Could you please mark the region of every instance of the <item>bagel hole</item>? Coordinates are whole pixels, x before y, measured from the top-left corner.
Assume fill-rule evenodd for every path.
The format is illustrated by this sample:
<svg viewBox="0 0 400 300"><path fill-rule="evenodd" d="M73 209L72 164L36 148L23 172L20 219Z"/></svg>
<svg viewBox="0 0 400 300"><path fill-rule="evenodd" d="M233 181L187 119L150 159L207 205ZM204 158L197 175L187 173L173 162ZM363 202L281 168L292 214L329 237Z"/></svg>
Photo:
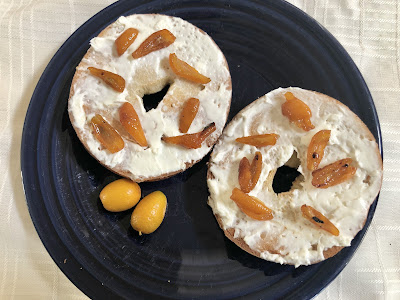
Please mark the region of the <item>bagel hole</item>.
<svg viewBox="0 0 400 300"><path fill-rule="evenodd" d="M143 104L146 111L146 112L157 107L160 102L161 102L168 91L170 84L168 84L164 87L158 92L151 94L145 94L142 99L143 100Z"/></svg>
<svg viewBox="0 0 400 300"><path fill-rule="evenodd" d="M273 191L277 194L290 191L293 188L300 188L300 182L304 180L304 176L299 172L297 170L300 165L300 161L297 156L297 152L294 151L290 159L282 166L278 168L273 179L272 185Z"/></svg>

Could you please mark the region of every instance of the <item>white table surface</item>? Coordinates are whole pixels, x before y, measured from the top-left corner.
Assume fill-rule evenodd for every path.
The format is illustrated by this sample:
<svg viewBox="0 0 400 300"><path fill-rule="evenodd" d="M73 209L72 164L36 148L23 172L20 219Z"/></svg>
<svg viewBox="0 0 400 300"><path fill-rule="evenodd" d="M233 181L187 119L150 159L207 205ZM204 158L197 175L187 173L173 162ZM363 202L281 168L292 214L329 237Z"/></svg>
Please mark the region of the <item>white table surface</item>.
<svg viewBox="0 0 400 300"><path fill-rule="evenodd" d="M114 1L108 0L0 0L0 173L0 228L0 299L86 299L87 297L69 281L52 260L42 244L34 228L28 212L20 177L20 150L22 129L26 111L35 86L44 69L58 48L79 26L96 13ZM400 101L400 1L392 0L289 0L295 5L317 20L331 32L347 50L359 68L369 87L375 102L382 128L384 155L384 179L381 194L373 221L360 247L351 261L336 279L314 299L400 299L400 221L398 192L400 194Z"/></svg>

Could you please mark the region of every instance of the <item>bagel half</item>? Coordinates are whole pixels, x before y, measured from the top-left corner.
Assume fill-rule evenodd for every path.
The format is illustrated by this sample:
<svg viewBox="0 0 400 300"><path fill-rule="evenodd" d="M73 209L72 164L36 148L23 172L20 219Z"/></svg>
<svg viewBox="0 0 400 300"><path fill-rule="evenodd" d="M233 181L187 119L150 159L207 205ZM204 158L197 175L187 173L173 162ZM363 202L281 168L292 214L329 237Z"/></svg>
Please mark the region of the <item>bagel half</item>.
<svg viewBox="0 0 400 300"><path fill-rule="evenodd" d="M369 209L379 192L382 180L382 161L376 140L366 126L349 108L333 98L319 93L298 88L280 88L270 92L252 103L239 112L227 126L216 145L210 157L207 182L210 194L208 202L220 226L228 238L248 253L266 260L282 264L289 264L297 266L317 263L335 255L344 247L350 246L352 240L365 224ZM323 129L332 131L319 168L344 158L352 158L357 170L352 178L337 185L323 189L314 187L311 183L313 173L307 169L307 151L311 138L318 132ZM242 212L230 197L234 188L239 188L238 175L239 162L244 157L252 160L257 150L262 153L262 171L256 185L249 195L257 198L273 211L273 220L259 221L251 218ZM293 124L282 113L281 106L285 102L285 92L291 92L299 99L308 105L312 113L311 121L316 127L309 131L304 131ZM284 165L296 168L299 174L289 191L275 194L272 185L276 170ZM301 208L304 204L311 206L328 218L339 229L340 235L336 236L319 228L302 216ZM266 133L274 133L280 136L275 145L258 148L236 142L235 138Z"/></svg>
<svg viewBox="0 0 400 300"><path fill-rule="evenodd" d="M71 86L68 104L69 117L78 137L89 153L107 168L120 175L138 182L161 180L183 171L202 159L210 150L220 135L226 122L230 107L232 89L229 69L224 55L211 38L203 31L188 22L176 17L154 14L139 14L120 18L106 28L90 42L91 46L77 67ZM177 136L182 134L179 130L179 118L183 105L187 99L192 97L199 98L200 108L187 134L199 132L214 121L216 129L203 143L199 149L189 149L175 145L167 144L160 139L164 136ZM114 154L105 149L94 136L90 121L95 114L100 114L120 134L124 141L124 148ZM138 115L149 146L141 148L120 124L118 110L125 101L131 103ZM177 38L172 44L165 48L153 52L134 60L131 55L152 33L167 28ZM202 74L210 78L211 82L204 84L193 83L174 74L170 67L168 59L172 52ZM89 66L115 73L123 77L126 83L124 92L118 93L88 71ZM136 39L122 55L118 56L114 42L127 28L136 28L139 32ZM171 85L165 96L156 108L146 111L143 102L143 95L157 93L167 85Z"/></svg>

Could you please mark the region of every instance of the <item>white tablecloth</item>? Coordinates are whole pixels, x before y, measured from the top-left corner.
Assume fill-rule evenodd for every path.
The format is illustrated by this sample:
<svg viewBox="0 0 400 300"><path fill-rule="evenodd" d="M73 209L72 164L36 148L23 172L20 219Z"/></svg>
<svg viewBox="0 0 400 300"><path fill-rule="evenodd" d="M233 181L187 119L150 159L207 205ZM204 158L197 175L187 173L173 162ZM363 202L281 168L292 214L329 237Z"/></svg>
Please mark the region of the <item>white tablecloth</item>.
<svg viewBox="0 0 400 300"><path fill-rule="evenodd" d="M0 299L22 298L35 299L87 299L85 295L76 288L58 268L44 248L34 228L27 209L20 177L20 151L22 130L25 115L31 96L41 74L55 52L76 29L93 15L114 1L108 0L0 0L0 173L0 286ZM398 97L400 92L400 1L392 0L291 0L289 1L316 19L332 33L343 45L356 63L368 84L376 105L382 128L384 153L384 181L375 216L362 244L349 264L333 282L315 298L319 299L400 299L400 226L399 201L396 194L400 192L400 114Z"/></svg>

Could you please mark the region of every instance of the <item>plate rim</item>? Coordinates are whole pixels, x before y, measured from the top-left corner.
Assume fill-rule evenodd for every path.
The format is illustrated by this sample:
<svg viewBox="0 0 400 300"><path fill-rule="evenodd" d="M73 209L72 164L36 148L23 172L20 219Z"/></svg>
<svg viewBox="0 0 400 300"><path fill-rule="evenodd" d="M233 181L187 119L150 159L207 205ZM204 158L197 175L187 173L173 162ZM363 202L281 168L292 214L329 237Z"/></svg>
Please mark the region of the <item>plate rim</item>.
<svg viewBox="0 0 400 300"><path fill-rule="evenodd" d="M34 99L38 97L39 90L52 68L59 60L61 53L75 37L85 32L86 27L94 23L110 10L121 8L127 3L131 10L136 8L142 4L158 1L137 1L131 4L129 0L120 0L104 8L91 17L76 29L62 44L50 60L40 77L37 83L29 103L24 121L21 142L20 155L21 177L23 190L29 213L37 233L46 250L58 267L75 286L88 296L99 295L93 288L97 282L97 287L102 288L104 292L102 296L118 296L114 292L106 286L101 284L90 272L80 267L80 276L88 278L91 283L90 285L82 284L77 280L68 272L72 267L79 268L79 262L71 263L70 260L68 265L57 259L56 254L49 249L49 244L40 226L40 221L33 213L33 199L28 200L30 191L28 184L27 173L28 163L25 162L26 159L24 149L28 146L26 142L31 136L28 122L33 111ZM372 113L377 122L373 124L377 134L376 141L378 145L382 160L383 160L383 152L381 128L376 108L372 96L366 83L360 71L348 53L335 37L323 26L319 22L303 11L292 4L282 0L266 4L290 10L290 16L294 15L307 22L308 30L318 25L318 30L312 32L335 46L334 47L335 51L349 64L349 68L356 72L358 81L363 84L364 90L367 94ZM330 284L350 261L364 238L368 230L377 206L379 193L370 208L369 214L371 218L367 217L367 220L363 228L365 231L359 242L344 264L333 273L329 275L326 283L309 296L313 297ZM72 254L62 241L58 235L57 237L63 246L62 249L69 254L69 258L74 258ZM115 20L105 16L103 24L109 24ZM94 32L88 35L93 37L106 26L102 26ZM179 1L171 1L175 4L191 1ZM248 1L258 5L258 1ZM204 1L204 3L213 3L213 1ZM38 137L39 132L32 133ZM42 195L40 188L36 191Z"/></svg>

